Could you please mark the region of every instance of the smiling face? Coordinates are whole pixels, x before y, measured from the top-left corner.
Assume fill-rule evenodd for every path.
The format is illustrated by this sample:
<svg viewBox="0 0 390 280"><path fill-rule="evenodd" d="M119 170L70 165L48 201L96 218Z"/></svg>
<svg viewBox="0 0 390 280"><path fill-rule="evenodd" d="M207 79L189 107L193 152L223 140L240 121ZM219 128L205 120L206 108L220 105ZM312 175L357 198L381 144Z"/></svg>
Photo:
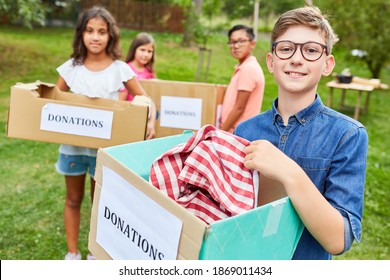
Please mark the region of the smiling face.
<svg viewBox="0 0 390 280"><path fill-rule="evenodd" d="M274 52L267 55L267 66L270 72L274 74L275 79L278 85L279 94L290 94L315 95L318 83L320 80L321 76L328 76L332 71L335 65L333 56L324 54L316 61L306 61L301 52L299 48L291 58L283 60L277 57ZM286 32L277 38L276 41L288 40L300 44L310 41L316 42L321 44L325 44L325 40L319 31L308 27L296 25L288 28Z"/></svg>
<svg viewBox="0 0 390 280"><path fill-rule="evenodd" d="M91 18L88 22L83 33L83 41L85 46L87 50L88 55L96 55L105 54L107 45L109 40L109 36L108 27L107 23L102 19L98 17L94 18Z"/></svg>

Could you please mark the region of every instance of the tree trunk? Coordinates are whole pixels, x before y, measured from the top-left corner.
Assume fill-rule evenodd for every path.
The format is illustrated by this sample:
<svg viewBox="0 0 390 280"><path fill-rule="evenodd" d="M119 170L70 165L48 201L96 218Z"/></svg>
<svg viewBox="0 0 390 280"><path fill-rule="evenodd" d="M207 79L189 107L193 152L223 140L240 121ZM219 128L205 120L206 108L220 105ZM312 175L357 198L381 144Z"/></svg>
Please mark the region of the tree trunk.
<svg viewBox="0 0 390 280"><path fill-rule="evenodd" d="M201 11L202 0L192 0L190 5L189 6L185 8L186 19L185 26L185 31L183 35L182 45L187 47L192 46L195 40L195 36L194 33L195 27L198 23L198 19L200 15L197 10L200 9L200 13Z"/></svg>
<svg viewBox="0 0 390 280"><path fill-rule="evenodd" d="M195 7L196 14L199 15L202 13L202 6L203 0L193 0Z"/></svg>

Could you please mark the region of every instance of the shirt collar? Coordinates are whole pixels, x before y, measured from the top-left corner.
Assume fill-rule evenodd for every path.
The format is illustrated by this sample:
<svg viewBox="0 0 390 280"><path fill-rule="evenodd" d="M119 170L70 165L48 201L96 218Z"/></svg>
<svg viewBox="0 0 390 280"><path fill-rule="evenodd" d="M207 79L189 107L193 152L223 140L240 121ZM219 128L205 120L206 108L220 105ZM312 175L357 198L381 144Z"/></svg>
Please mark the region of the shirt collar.
<svg viewBox="0 0 390 280"><path fill-rule="evenodd" d="M241 67L251 61L255 60L257 61L256 57L252 55L248 56L241 64L236 64L235 67L235 71L239 70Z"/></svg>
<svg viewBox="0 0 390 280"><path fill-rule="evenodd" d="M317 94L314 102L307 107L300 111L295 114L294 115L294 116L301 125L304 126L311 120L316 116L325 108L323 103L319 95ZM274 124L276 122L278 117L281 116L281 115L277 109L278 105L278 98L276 98L272 104L273 120Z"/></svg>

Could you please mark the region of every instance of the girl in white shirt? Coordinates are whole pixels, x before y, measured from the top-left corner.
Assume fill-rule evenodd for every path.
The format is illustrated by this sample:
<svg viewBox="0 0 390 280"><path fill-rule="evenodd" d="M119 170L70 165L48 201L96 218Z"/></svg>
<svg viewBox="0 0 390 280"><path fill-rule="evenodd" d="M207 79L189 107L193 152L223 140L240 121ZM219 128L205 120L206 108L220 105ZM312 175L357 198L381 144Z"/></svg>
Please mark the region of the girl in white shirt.
<svg viewBox="0 0 390 280"><path fill-rule="evenodd" d="M136 95L147 95L136 79L134 72L126 63L120 60L121 52L119 41L119 30L113 17L104 7L92 7L83 13L78 20L73 42L73 52L70 59L56 69L59 73L57 84L58 88L63 91L68 91L94 98L104 98L125 100L127 95L118 91L124 88ZM65 145L61 145L59 151L60 153L56 168L59 173L65 175L66 189L66 197L64 213L64 219L68 252L65 257L66 260L81 260L81 255L78 249L78 241L81 204L84 196L86 173L88 172L91 178L91 200L93 197L95 184L94 177L97 150L88 148ZM155 137L155 105L152 104L150 117L148 122L147 139ZM86 259L94 259L90 252Z"/></svg>

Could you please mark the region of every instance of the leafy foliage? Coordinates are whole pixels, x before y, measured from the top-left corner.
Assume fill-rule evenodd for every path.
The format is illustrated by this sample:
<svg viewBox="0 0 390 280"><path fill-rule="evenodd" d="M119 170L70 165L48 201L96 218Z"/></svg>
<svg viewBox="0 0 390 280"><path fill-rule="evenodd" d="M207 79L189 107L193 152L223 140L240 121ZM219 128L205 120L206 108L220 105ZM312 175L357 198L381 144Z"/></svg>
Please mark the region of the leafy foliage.
<svg viewBox="0 0 390 280"><path fill-rule="evenodd" d="M41 0L20 0L16 1L12 0L0 0L0 18L9 19L13 23L19 22L26 26L31 28L33 24L38 24L43 26L44 24L46 10Z"/></svg>
<svg viewBox="0 0 390 280"><path fill-rule="evenodd" d="M333 27L340 38L339 44L344 48L350 51L356 49L364 51L365 55L356 59L362 59L366 64L373 78L380 78L381 72L389 61L390 55L388 48L390 44L390 0L374 0L369 1L361 0L352 0L348 1L338 0L322 0L317 3L323 10L327 10L332 17L330 20Z"/></svg>
<svg viewBox="0 0 390 280"><path fill-rule="evenodd" d="M265 1L259 0L260 4L259 15L261 18L265 19L266 24L266 28L269 28L269 23L271 18L276 15L297 7L302 6L302 0L281 0ZM236 19L248 17L253 17L253 9L255 0L224 0L223 9L222 9L231 20Z"/></svg>

